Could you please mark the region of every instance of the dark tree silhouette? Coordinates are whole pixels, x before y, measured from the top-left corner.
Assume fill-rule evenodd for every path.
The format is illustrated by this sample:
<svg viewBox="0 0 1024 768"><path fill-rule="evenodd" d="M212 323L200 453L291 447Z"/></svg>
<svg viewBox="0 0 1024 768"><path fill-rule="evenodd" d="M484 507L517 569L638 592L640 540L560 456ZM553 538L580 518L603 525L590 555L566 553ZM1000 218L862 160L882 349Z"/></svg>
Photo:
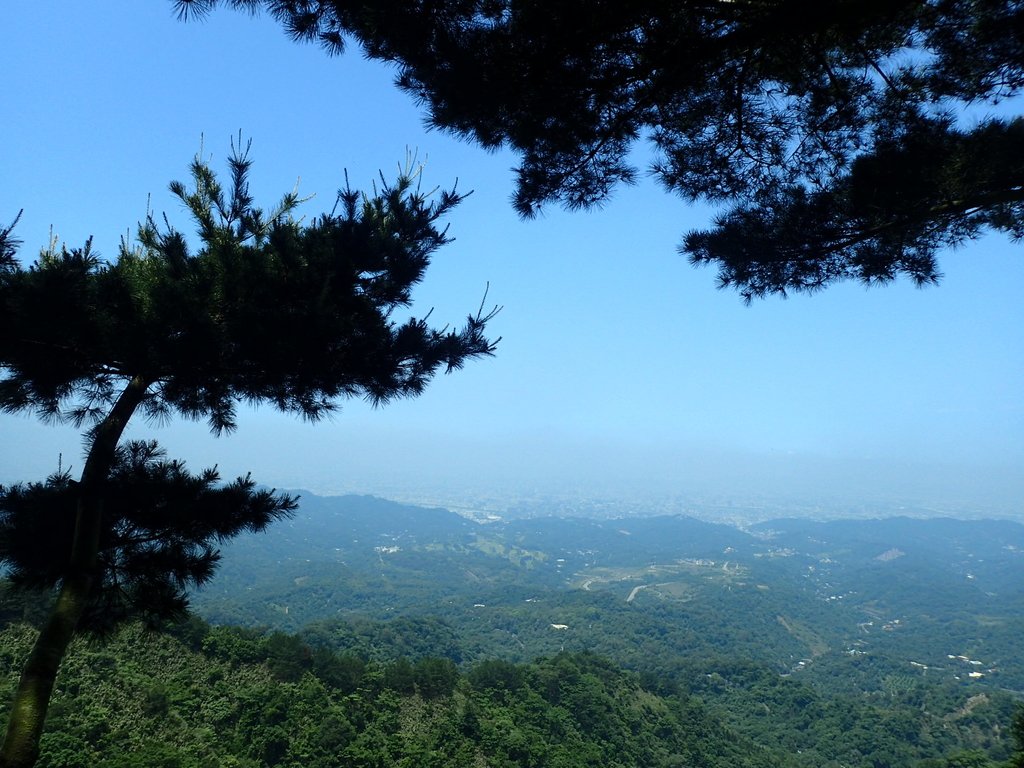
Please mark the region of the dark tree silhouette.
<svg viewBox="0 0 1024 768"><path fill-rule="evenodd" d="M425 107L428 124L490 148L509 147L520 155L514 206L526 217L552 201L574 208L600 205L618 184L634 182L638 172L629 154L642 138L650 143L652 175L669 191L688 201L702 199L725 206L710 230L688 233L680 249L694 264L717 265L720 285L737 288L747 300L768 294L815 290L847 277L874 284L905 275L920 285L938 281L937 252L995 229L1018 239L1024 232L1024 120L1005 109L1024 83L1024 10L1019 0L644 0L435 0L428 2L313 0L172 0L180 16L202 15L218 5L271 12L295 39L320 42L330 53L341 52L347 39L357 40L369 56L399 65L398 83ZM966 107L976 113L1002 101L1002 115L967 119Z"/></svg>
<svg viewBox="0 0 1024 768"><path fill-rule="evenodd" d="M45 483L0 490L0 563L19 584L57 588L54 606L27 661L11 711L0 766L29 766L35 761L43 722L58 666L74 633L135 615L156 621L184 607L184 586L206 580L216 560L212 544L246 529L258 530L294 509L294 499L256 490L248 477L218 488L213 470L194 477L148 442L119 445L125 425L137 413L160 420L175 414L208 422L214 434L234 429L236 403L265 404L318 421L347 397L362 397L376 404L419 394L439 368L452 372L470 359L494 353L484 329L497 310L472 314L461 328L434 329L423 319L394 320L395 311L407 306L434 252L450 240L437 223L463 198L454 190L421 191L418 170L410 162L394 184L385 183L371 196L344 188L333 211L304 225L290 215L301 201L292 192L269 214L254 206L248 187L249 149L237 146L230 157L230 183L224 187L200 157L191 166L192 183L170 185L197 223L199 247L195 250L182 233L149 217L140 226L136 243L123 242L114 262L100 261L88 243L76 249L50 247L27 269L16 263L9 228L0 233L0 406L6 412L34 411L41 418L86 426L86 460L78 482L59 474Z"/></svg>
<svg viewBox="0 0 1024 768"><path fill-rule="evenodd" d="M103 522L97 549L95 579L85 613L80 617L75 631L106 635L127 619L141 620L153 628L186 615L188 587L202 585L212 577L220 557L215 545L244 531L258 532L296 510L297 498L258 489L250 476L223 486L214 468L193 476L180 461L169 461L155 442L131 441L118 447L103 489ZM65 576L74 539L78 485L67 472L59 472L43 482L0 487L0 556L5 564L7 584L39 598L53 591Z"/></svg>

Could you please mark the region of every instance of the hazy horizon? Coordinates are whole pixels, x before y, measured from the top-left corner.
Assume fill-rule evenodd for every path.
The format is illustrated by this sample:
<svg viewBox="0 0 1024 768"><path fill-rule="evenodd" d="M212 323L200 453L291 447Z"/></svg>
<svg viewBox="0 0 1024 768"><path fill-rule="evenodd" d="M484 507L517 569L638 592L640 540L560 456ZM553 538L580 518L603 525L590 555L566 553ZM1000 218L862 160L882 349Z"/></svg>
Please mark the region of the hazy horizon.
<svg viewBox="0 0 1024 768"><path fill-rule="evenodd" d="M415 298L414 312L444 324L475 310L489 284L488 302L505 306L492 331L503 338L496 355L431 383L422 397L374 410L362 402L346 402L335 420L310 426L268 410L242 413L237 434L213 440L203 424L132 425L132 437L155 438L193 469L218 464L226 478L249 472L261 483L312 490L440 499L618 498L633 502L881 506L920 505L969 513L1024 516L1024 305L1018 297L1024 263L1006 238L988 237L941 256L942 285L919 291L904 282L870 289L847 283L813 295L744 304L736 294L716 290L713 271L692 269L674 250L685 230L706 225L712 212L667 196L649 179L619 191L605 209L581 214L551 208L535 221L520 221L510 207L513 156L478 149L425 129L414 103L390 84L391 73L353 51L332 60L315 47L292 44L272 20L221 10L202 23L179 24L170 3L115 1L100 8L19 4L9 9L9 39L0 59L12 73L1 145L0 225L22 210L20 259L30 263L53 231L75 247L91 235L100 254L113 258L120 239L150 208L187 232L190 223L166 190L201 147L219 171L240 128L253 142L252 190L258 202L270 207L300 179L307 217L329 209L346 170L354 188L366 188L414 148L426 162L425 183L476 190L449 218L454 243L440 250ZM33 417L2 415L1 483L41 480L58 466L81 465L81 439L75 430L40 425ZM242 61L246 75L226 87L209 73L234 72Z"/></svg>

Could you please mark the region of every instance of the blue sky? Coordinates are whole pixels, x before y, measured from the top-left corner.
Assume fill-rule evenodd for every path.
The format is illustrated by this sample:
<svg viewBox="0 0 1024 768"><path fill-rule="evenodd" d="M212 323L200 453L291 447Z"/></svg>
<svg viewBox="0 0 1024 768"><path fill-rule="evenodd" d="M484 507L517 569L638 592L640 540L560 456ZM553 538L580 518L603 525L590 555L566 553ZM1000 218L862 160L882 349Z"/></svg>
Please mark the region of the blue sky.
<svg viewBox="0 0 1024 768"><path fill-rule="evenodd" d="M390 85L391 74L354 50L332 60L315 47L292 44L272 21L220 10L203 23L178 23L167 0L112 0L102 3L17 3L5 10L0 65L6 74L0 140L0 216L5 224L23 207L21 257L31 260L53 231L73 246L93 235L95 248L109 256L150 206L184 229L188 220L166 190L171 179L182 179L201 142L217 168L239 130L254 141L253 191L268 207L300 179L300 191L317 196L303 208L310 216L330 207L346 168L354 187L368 187L382 167L389 176L411 147L426 161L426 182L475 191L449 220L456 242L440 251L417 297L417 309L456 322L477 306L489 282L489 302L504 305L493 332L504 337L496 357L436 381L423 397L378 410L350 401L332 422L311 426L269 411L246 413L236 434L214 440L202 424L136 425L135 435L154 435L193 467L217 463L227 476L252 471L257 480L281 486L436 498L539 495L871 505L929 504L933 509L1021 513L1024 501L1024 306L1019 297L1023 266L1018 248L995 236L943 256L940 288L838 286L815 296L772 299L746 307L735 294L717 291L713 271L692 269L674 250L683 232L706 222L710 213L665 195L649 180L619 192L603 210L571 214L552 208L539 220L520 222L510 208L513 156L483 151L424 128L414 103ZM63 463L80 464L80 439L73 430L41 425L28 416L2 416L0 483L40 478Z"/></svg>

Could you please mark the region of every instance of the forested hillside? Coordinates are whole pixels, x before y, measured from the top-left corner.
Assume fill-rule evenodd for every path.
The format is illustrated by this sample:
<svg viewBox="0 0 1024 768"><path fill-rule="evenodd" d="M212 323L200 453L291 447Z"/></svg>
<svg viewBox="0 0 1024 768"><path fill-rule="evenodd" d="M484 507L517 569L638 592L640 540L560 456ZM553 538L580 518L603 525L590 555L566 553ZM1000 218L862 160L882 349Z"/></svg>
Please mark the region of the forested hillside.
<svg viewBox="0 0 1024 768"><path fill-rule="evenodd" d="M1024 692L1024 581L1024 526L1010 522L907 519L817 522L781 520L760 524L747 531L679 516L607 520L548 518L481 525L444 510L426 510L367 497L320 498L306 493L297 517L278 527L273 537L248 537L226 546L224 567L212 585L195 596L197 610L212 621L299 631L314 622L436 618L457 629L462 662L499 655L517 661L566 649L596 651L633 664L657 665L661 659L726 654L759 661L781 672L834 679L837 665L855 676L864 668L895 668L901 672Z"/></svg>
<svg viewBox="0 0 1024 768"><path fill-rule="evenodd" d="M367 497L320 498L304 493L299 516L279 528L277 539L253 538L235 544L217 581L195 599L200 612L214 621L299 631L306 642L383 661L398 656L441 656L465 667L491 658L520 663L564 652L594 652L638 673L653 689L698 695L723 722L798 764L905 765L976 749L998 761L1007 756L1014 700L1024 688L1024 586L1018 577L1024 562L1024 526L1010 522L907 519L817 522L779 519L745 530L677 516L602 520L544 518L480 525L443 510L426 510Z"/></svg>
<svg viewBox="0 0 1024 768"><path fill-rule="evenodd" d="M1007 727L1013 716L1010 699L981 693L962 699L958 692L911 685L858 699L827 695L751 663L719 660L692 690L667 677L637 676L592 653L563 653L520 666L495 659L460 668L447 657L388 657L378 642L378 661L364 652L334 651L285 633L212 626L195 617L160 634L133 625L102 643L77 642L62 673L43 739L40 766L67 768L149 766L168 768L291 766L503 766L683 766L761 768L916 766L923 768L996 768L994 760L1009 757ZM15 683L20 655L27 651L33 632L26 624L12 624L0 636L0 686L7 694ZM391 638L415 634L421 627L412 624L384 631Z"/></svg>
<svg viewBox="0 0 1024 768"><path fill-rule="evenodd" d="M782 764L710 717L698 702L684 696L660 696L642 688L635 677L592 655L564 654L523 666L489 661L461 673L451 661L433 658L370 663L359 656L314 652L291 636L260 634L191 622L169 636L148 634L133 626L102 646L78 644L63 671L42 744L41 768L126 768L131 765L170 768L289 766L311 768L399 766L408 768L546 766L670 767L699 765L709 768L771 768ZM2 633L2 688L7 695L14 683L17 657L26 651L32 634L25 626L14 626Z"/></svg>
<svg viewBox="0 0 1024 768"><path fill-rule="evenodd" d="M1022 696L1024 526L1003 522L903 519L824 522L777 520L745 530L678 517L607 520L537 519L482 525L446 511L423 509L367 497L327 499L303 493L299 514L269 535L242 538L225 547L224 567L209 588L192 596L199 616L158 636L132 626L107 645L78 644L63 674L44 740L43 765L564 766L778 766L785 768L992 768L1012 758L1011 730ZM9 627L0 639L3 684L12 687L38 606L8 593L2 602Z"/></svg>

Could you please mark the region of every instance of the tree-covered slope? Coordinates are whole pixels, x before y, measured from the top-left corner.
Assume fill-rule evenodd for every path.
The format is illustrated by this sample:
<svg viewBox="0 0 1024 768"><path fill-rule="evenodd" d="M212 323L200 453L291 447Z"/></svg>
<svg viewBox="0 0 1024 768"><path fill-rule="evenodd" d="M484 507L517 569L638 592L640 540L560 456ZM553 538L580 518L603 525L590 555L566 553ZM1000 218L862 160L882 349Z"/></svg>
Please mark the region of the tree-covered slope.
<svg viewBox="0 0 1024 768"><path fill-rule="evenodd" d="M481 525L442 510L424 510L366 497L323 499L303 494L303 507L273 548L259 539L236 542L220 580L196 598L201 613L216 621L299 631L306 643L385 662L398 656L441 657L466 668L489 659L520 663L565 652L593 652L641 675L648 686L663 693L699 696L721 721L781 758L802 766L908 766L974 752L986 761L1007 758L1014 700L1024 688L1024 592L1018 576L1024 555L1024 526L1010 522L903 519L843 521L776 520L745 530L679 517L604 519L533 519Z"/></svg>
<svg viewBox="0 0 1024 768"><path fill-rule="evenodd" d="M197 610L212 621L299 631L312 623L421 618L443 621L457 637L462 661L495 657L521 662L563 650L591 650L638 668L659 668L667 656L700 657L725 654L756 660L778 670L813 677L828 689L866 690L881 683L866 679L863 667L937 676L1024 691L1024 583L1017 577L1024 566L1024 525L1003 521L916 520L770 521L746 531L678 516L603 520L544 518L481 525L444 510L418 508L366 497L321 498L303 492L297 517L278 527L274 538L249 537L226 546L225 566L212 585L194 596Z"/></svg>
<svg viewBox="0 0 1024 768"><path fill-rule="evenodd" d="M642 688L636 677L595 656L563 654L522 666L490 661L461 674L451 662L434 658L369 663L356 656L312 651L292 636L210 627L196 621L178 628L174 635L155 635L131 626L104 645L75 644L62 671L42 744L40 768L120 768L143 765L167 768L290 766L306 768L393 766L423 767L600 766L702 766L706 768L769 768L781 763L719 723L688 697L660 696ZM9 626L0 637L0 687L13 687L18 660L31 642L33 630L22 624Z"/></svg>

